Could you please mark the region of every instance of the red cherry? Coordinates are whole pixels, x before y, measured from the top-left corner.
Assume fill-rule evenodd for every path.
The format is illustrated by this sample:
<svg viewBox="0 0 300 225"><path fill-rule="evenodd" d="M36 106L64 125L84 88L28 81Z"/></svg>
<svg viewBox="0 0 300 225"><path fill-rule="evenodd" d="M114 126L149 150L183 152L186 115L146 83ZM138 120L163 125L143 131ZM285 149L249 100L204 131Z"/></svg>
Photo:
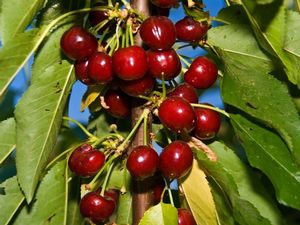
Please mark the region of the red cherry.
<svg viewBox="0 0 300 225"><path fill-rule="evenodd" d="M193 159L193 154L191 149L188 144L182 141L175 141L165 147L160 155L159 164L159 168L162 173L164 177L171 179L177 179L187 174L191 168L192 167Z"/></svg>
<svg viewBox="0 0 300 225"><path fill-rule="evenodd" d="M106 190L105 191L104 196L108 198L111 198L115 203L115 205L117 205L119 198L119 191L115 189L108 189Z"/></svg>
<svg viewBox="0 0 300 225"><path fill-rule="evenodd" d="M169 97L175 96L180 97L184 99L190 103L196 103L198 102L198 98L197 93L195 89L195 88L190 85L186 83L183 83L176 87L173 91L168 94Z"/></svg>
<svg viewBox="0 0 300 225"><path fill-rule="evenodd" d="M197 225L197 224L190 210L181 208L179 208L178 211L178 225Z"/></svg>
<svg viewBox="0 0 300 225"><path fill-rule="evenodd" d="M156 171L158 167L159 156L158 155L156 151L152 148L148 146L136 146L130 154L127 160L127 168L131 175L137 179L141 180L149 177L153 176Z"/></svg>
<svg viewBox="0 0 300 225"><path fill-rule="evenodd" d="M199 138L200 139L205 140L213 138L217 133L220 127L221 121L221 119L219 113L210 109L202 108L195 108L194 110L196 117L196 125L194 131L195 136Z"/></svg>
<svg viewBox="0 0 300 225"><path fill-rule="evenodd" d="M74 65L76 78L84 84L89 85L95 84L95 82L91 80L88 76L87 68L89 63L89 60L84 60L80 61L75 61L75 63Z"/></svg>
<svg viewBox="0 0 300 225"><path fill-rule="evenodd" d="M162 178L158 179L157 179L154 185L153 190L153 202L154 204L158 204L161 200L164 188L165 188L165 184Z"/></svg>
<svg viewBox="0 0 300 225"><path fill-rule="evenodd" d="M163 8L167 8L176 7L174 6L178 5L178 0L151 0L151 3L159 7Z"/></svg>
<svg viewBox="0 0 300 225"><path fill-rule="evenodd" d="M206 34L208 29L208 25L207 22L199 22L190 17L185 17L177 22L175 25L177 37L179 40L189 42L199 42Z"/></svg>
<svg viewBox="0 0 300 225"><path fill-rule="evenodd" d="M160 51L149 50L147 53L148 57L148 61L149 67L148 72L155 78L163 79L162 78L163 75L165 80L170 80L176 77L181 71L182 66L179 58L175 50L171 49L170 50Z"/></svg>
<svg viewBox="0 0 300 225"><path fill-rule="evenodd" d="M120 87L122 91L131 96L133 96L135 97L139 95L149 95L152 91L154 87L155 83L155 79L152 78L154 77L147 75L145 75L145 76L139 79L130 81L122 81Z"/></svg>
<svg viewBox="0 0 300 225"><path fill-rule="evenodd" d="M140 35L145 44L154 50L166 50L171 48L175 42L176 38L176 32L175 27L171 20L164 16L152 16L148 18L141 24L140 31Z"/></svg>
<svg viewBox="0 0 300 225"><path fill-rule="evenodd" d="M110 82L113 78L112 61L110 56L105 53L101 52L95 52L89 59L88 72L88 76L94 81L98 84L104 84Z"/></svg>
<svg viewBox="0 0 300 225"><path fill-rule="evenodd" d="M138 46L129 46L131 47L117 49L113 55L112 58L113 67L114 71L119 78L125 80L133 80L138 79L144 76L146 72L148 67L147 62L147 57L146 53L143 48L142 48Z"/></svg>
<svg viewBox="0 0 300 225"><path fill-rule="evenodd" d="M99 192L90 192L83 196L83 197L80 202L80 211L83 217L85 217L89 218L95 223L104 221L108 219L113 213L116 207L114 200L109 197L104 197L99 194Z"/></svg>
<svg viewBox="0 0 300 225"><path fill-rule="evenodd" d="M83 144L74 150L69 158L68 164L71 171L75 173L76 175L84 177L89 177L95 175L103 166L105 162L105 157L104 153L98 150L93 149L92 145L87 144Z"/></svg>
<svg viewBox="0 0 300 225"><path fill-rule="evenodd" d="M82 27L77 26L73 26L68 30L64 33L61 39L60 44L63 51L70 59L77 60L83 60L89 58L89 56L93 54L97 50L98 44L96 37L87 31Z"/></svg>
<svg viewBox="0 0 300 225"><path fill-rule="evenodd" d="M211 60L205 57L197 57L192 63L190 67L186 72L184 75L184 81L189 84L196 88L203 89L209 88L209 87L213 85L217 78L218 73L218 69L215 63Z"/></svg>
<svg viewBox="0 0 300 225"><path fill-rule="evenodd" d="M180 133L189 132L194 128L195 124L195 115L193 109L189 103L185 100L179 97L170 97L163 101L158 110L158 116L163 125L164 125L171 130L177 133Z"/></svg>
<svg viewBox="0 0 300 225"><path fill-rule="evenodd" d="M119 118L124 118L129 116L131 111L130 108L130 99L122 92L118 90L111 90L111 89L107 91L104 96L104 100L106 104L109 108L106 109L106 111L110 113L113 116Z"/></svg>
<svg viewBox="0 0 300 225"><path fill-rule="evenodd" d="M89 14L89 18L88 16L91 25L94 27L105 20L108 20L109 16L108 11L106 10L103 10L99 11L91 11ZM102 34L109 25L109 22L100 29L98 31L99 34Z"/></svg>

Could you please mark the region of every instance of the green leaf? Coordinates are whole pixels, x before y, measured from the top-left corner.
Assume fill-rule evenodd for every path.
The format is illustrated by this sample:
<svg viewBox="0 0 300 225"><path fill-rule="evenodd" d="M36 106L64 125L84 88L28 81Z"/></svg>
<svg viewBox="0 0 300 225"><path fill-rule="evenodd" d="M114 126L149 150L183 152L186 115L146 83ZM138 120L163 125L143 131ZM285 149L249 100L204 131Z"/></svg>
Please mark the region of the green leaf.
<svg viewBox="0 0 300 225"><path fill-rule="evenodd" d="M15 38L8 41L4 47L0 51L0 75L1 73L0 82L0 100L2 99L9 85L13 80L17 74L27 61L36 49L41 42L45 35L45 27L39 29L35 29L18 34Z"/></svg>
<svg viewBox="0 0 300 225"><path fill-rule="evenodd" d="M128 225L132 224L132 196L130 192L129 191L123 194L120 194L118 202L117 215L116 219L116 223L119 225Z"/></svg>
<svg viewBox="0 0 300 225"><path fill-rule="evenodd" d="M300 76L298 72L299 65L300 65L299 61L295 63L291 61L289 57L283 49L284 45L284 40L287 26L286 21L286 10L284 5L284 1L274 1L270 4L262 5L257 5L251 0L242 0L244 8L247 14L260 45L263 48L278 59L282 64L287 75L290 81L295 84L300 85Z"/></svg>
<svg viewBox="0 0 300 225"><path fill-rule="evenodd" d="M15 38L18 33L22 33L25 29L32 21L36 15L38 11L44 4L44 0L28 0L24 1L14 0L1 0L0 18L1 24L0 35L2 38L3 43L5 46L7 42Z"/></svg>
<svg viewBox="0 0 300 225"><path fill-rule="evenodd" d="M25 206L15 220L14 225L19 225L30 224L41 225L45 224L54 225L67 225L67 208L68 188L67 165L65 161L61 161L51 168L42 181L38 189L36 196L36 201L30 211Z"/></svg>
<svg viewBox="0 0 300 225"><path fill-rule="evenodd" d="M210 187L205 174L201 168L200 169L196 160L194 160L192 169L188 175L183 178L179 180L179 183L190 208L197 223L203 225L218 225L218 218L216 209Z"/></svg>
<svg viewBox="0 0 300 225"><path fill-rule="evenodd" d="M10 154L15 148L16 144L16 137L15 126L15 122L13 118L10 118L0 123L0 166L3 162Z"/></svg>
<svg viewBox="0 0 300 225"><path fill-rule="evenodd" d="M5 195L0 195L0 209L1 207L0 214L0 224L3 225L8 225L14 215L20 207L25 198L22 193L19 187L16 176L7 180L3 183L0 186L4 188Z"/></svg>
<svg viewBox="0 0 300 225"><path fill-rule="evenodd" d="M299 210L300 208L300 192L299 194L300 186L300 170L294 162L287 147L280 137L273 132L248 120L240 115L230 115L235 129L242 142L241 142L247 154L247 157L251 165L263 171L271 181L275 188L278 201L281 203Z"/></svg>
<svg viewBox="0 0 300 225"><path fill-rule="evenodd" d="M249 167L244 164L233 152L233 151L220 142L214 142L208 146L216 153L218 159L216 162L210 161L202 151L197 151L196 156L200 166L204 168L208 175L212 177L227 196L232 207L233 215L237 222L243 225L282 225L282 218L279 211L276 206L276 204L269 195L260 182L258 178Z"/></svg>
<svg viewBox="0 0 300 225"><path fill-rule="evenodd" d="M178 225L178 220L177 209L173 206L169 204L161 203L160 203L155 206L152 207L146 211L139 224L140 225Z"/></svg>

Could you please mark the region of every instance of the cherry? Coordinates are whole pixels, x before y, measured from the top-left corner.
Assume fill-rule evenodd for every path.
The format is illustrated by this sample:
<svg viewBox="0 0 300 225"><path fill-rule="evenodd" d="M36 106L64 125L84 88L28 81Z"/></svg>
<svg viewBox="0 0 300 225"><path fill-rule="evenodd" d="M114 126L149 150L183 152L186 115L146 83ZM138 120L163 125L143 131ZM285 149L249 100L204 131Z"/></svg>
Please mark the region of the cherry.
<svg viewBox="0 0 300 225"><path fill-rule="evenodd" d="M104 153L98 150L93 149L92 145L86 144L82 144L82 145L75 149L72 153L69 158L68 164L71 171L75 173L76 175L84 177L89 177L95 175L103 166L105 162L105 157Z"/></svg>
<svg viewBox="0 0 300 225"><path fill-rule="evenodd" d="M178 4L178 0L151 0L151 3L159 7L164 8L170 8L176 6Z"/></svg>
<svg viewBox="0 0 300 225"><path fill-rule="evenodd" d="M148 63L149 67L148 72L155 78L157 78L162 79L162 75L163 76L165 80L170 80L176 77L181 71L182 66L179 58L175 50L173 49L169 49L171 50L158 51L150 50L147 52L148 58Z"/></svg>
<svg viewBox="0 0 300 225"><path fill-rule="evenodd" d="M213 85L217 78L218 73L218 69L215 63L211 60L205 57L200 56L195 59L192 63L190 67L186 72L184 75L184 81L189 84L196 88L203 89L205 89Z"/></svg>
<svg viewBox="0 0 300 225"><path fill-rule="evenodd" d="M208 25L207 22L199 22L190 17L185 17L177 22L175 25L177 37L179 40L189 42L199 42L206 34L208 29Z"/></svg>
<svg viewBox="0 0 300 225"><path fill-rule="evenodd" d="M74 65L76 78L84 84L89 85L95 84L96 83L92 80L90 78L88 75L87 69L89 62L89 60L83 60L81 61L75 61L75 63Z"/></svg>
<svg viewBox="0 0 300 225"><path fill-rule="evenodd" d="M164 16L168 17L170 12L170 8L164 8L158 7L152 4L151 7L151 9L152 15L156 15L157 17L157 15Z"/></svg>
<svg viewBox="0 0 300 225"><path fill-rule="evenodd" d="M190 210L181 208L179 208L178 211L178 225L197 225L197 224Z"/></svg>
<svg viewBox="0 0 300 225"><path fill-rule="evenodd" d="M141 180L149 177L153 176L156 171L158 167L159 157L156 151L152 148L148 146L136 146L130 154L127 160L127 168L131 175L137 179Z"/></svg>
<svg viewBox="0 0 300 225"><path fill-rule="evenodd" d="M145 76L139 79L130 81L122 81L121 85L120 86L121 90L127 94L135 97L139 95L149 95L153 89L155 84L155 79L153 79L153 77L149 75L145 75Z"/></svg>
<svg viewBox="0 0 300 225"><path fill-rule="evenodd" d="M182 133L189 132L194 128L195 122L195 115L193 109L189 103L185 100L179 97L169 97L163 101L160 106L158 110L158 116L163 125L164 125L171 130L177 133Z"/></svg>
<svg viewBox="0 0 300 225"><path fill-rule="evenodd" d="M78 26L73 26L68 30L64 33L60 41L60 44L63 51L70 59L77 60L81 60L89 58L89 56L93 54L97 50L98 44L96 37L87 31L82 27Z"/></svg>
<svg viewBox="0 0 300 225"><path fill-rule="evenodd" d="M117 205L119 198L119 194L118 190L114 189L109 189L105 190L104 196L107 197L111 198L115 203L115 205Z"/></svg>
<svg viewBox="0 0 300 225"><path fill-rule="evenodd" d="M196 117L196 125L194 131L195 136L199 138L200 139L205 140L213 138L216 134L220 128L221 120L219 113L210 109L202 108L196 108L194 110Z"/></svg>
<svg viewBox="0 0 300 225"><path fill-rule="evenodd" d="M89 218L95 223L107 220L113 213L116 207L115 201L109 197L104 196L104 197L99 194L99 192L90 192L83 196L83 197L80 202L80 211L82 215L83 216Z"/></svg>
<svg viewBox="0 0 300 225"><path fill-rule="evenodd" d="M193 160L193 154L191 149L188 144L182 141L177 141L173 142L165 147L160 155L159 164L159 168L162 173L164 177L171 179L177 179L187 174L188 173L192 166Z"/></svg>
<svg viewBox="0 0 300 225"><path fill-rule="evenodd" d="M175 27L171 20L164 16L152 16L148 18L141 24L140 31L140 35L145 44L154 50L165 50L170 49L175 42L176 38L176 32Z"/></svg>
<svg viewBox="0 0 300 225"><path fill-rule="evenodd" d="M146 53L143 48L142 48L138 46L129 46L131 47L121 48L114 52L112 59L113 67L114 71L119 78L125 80L133 80L138 79L144 76L148 68L147 61L147 57Z"/></svg>
<svg viewBox="0 0 300 225"><path fill-rule="evenodd" d="M198 102L198 98L197 93L195 89L195 88L190 85L186 83L183 83L176 87L172 92L168 93L169 98L170 97L173 96L177 96L182 98L189 102L190 103L196 103Z"/></svg>
<svg viewBox="0 0 300 225"><path fill-rule="evenodd" d="M89 18L90 24L94 27L105 20L108 20L109 16L109 15L107 10L102 10L100 11L91 11L89 14ZM101 34L105 31L105 29L109 27L109 21L108 23L103 26L103 27L98 30L98 33Z"/></svg>
<svg viewBox="0 0 300 225"><path fill-rule="evenodd" d="M131 111L130 110L130 101L128 97L122 92L118 90L114 90L110 89L105 93L104 98L105 103L108 107L106 110L113 116L119 118L124 118L129 116Z"/></svg>
<svg viewBox="0 0 300 225"><path fill-rule="evenodd" d="M158 179L157 179L154 185L153 190L153 202L154 204L158 204L161 200L164 188L165 188L165 184L162 178Z"/></svg>
<svg viewBox="0 0 300 225"><path fill-rule="evenodd" d="M98 84L104 84L110 82L113 78L112 61L110 56L105 53L101 52L95 52L89 59L88 72L88 76Z"/></svg>

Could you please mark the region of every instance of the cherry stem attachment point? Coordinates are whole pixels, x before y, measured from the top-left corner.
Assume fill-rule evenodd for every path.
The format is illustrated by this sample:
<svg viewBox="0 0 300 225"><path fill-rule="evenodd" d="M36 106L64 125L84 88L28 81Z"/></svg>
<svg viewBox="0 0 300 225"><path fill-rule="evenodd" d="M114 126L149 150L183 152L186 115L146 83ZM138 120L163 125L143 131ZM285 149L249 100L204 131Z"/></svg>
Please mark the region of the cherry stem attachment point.
<svg viewBox="0 0 300 225"><path fill-rule="evenodd" d="M195 107L210 109L214 111L218 112L229 118L230 118L230 114L226 112L226 111L213 106L208 105L204 104L197 104L191 103L192 106Z"/></svg>

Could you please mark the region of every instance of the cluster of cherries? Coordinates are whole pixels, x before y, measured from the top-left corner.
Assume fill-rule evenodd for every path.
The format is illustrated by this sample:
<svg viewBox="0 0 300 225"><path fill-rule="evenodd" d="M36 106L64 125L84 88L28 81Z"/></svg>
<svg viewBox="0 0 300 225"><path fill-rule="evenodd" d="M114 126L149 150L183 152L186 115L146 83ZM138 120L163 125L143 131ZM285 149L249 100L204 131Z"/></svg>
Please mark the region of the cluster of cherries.
<svg viewBox="0 0 300 225"><path fill-rule="evenodd" d="M174 24L168 17L158 15L147 18L140 24L139 31L140 37L149 50L145 51L142 47L134 45L116 49L110 56L98 42L97 38L82 27L75 26L66 31L61 38L61 47L64 53L71 59L75 61L75 73L78 80L87 85L107 85L108 89L104 93L105 108L113 117L124 118L130 115L131 109L130 97L151 96L154 92L157 79L162 81L164 87L165 81L173 81L182 71L181 59L173 47L176 40L193 43L197 43L205 38L208 27L207 22L199 22L190 17L186 17ZM162 95L158 98L151 98L154 102L152 110L158 109L158 117L163 125L176 134L185 136L191 134L203 140L211 139L215 136L219 129L221 121L218 113L208 108L192 107L199 102L196 89L206 89L213 85L217 78L218 70L215 64L211 59L204 57L197 57L183 75L184 83L168 90L166 96ZM165 179L171 180L180 178L187 174L192 167L193 155L191 148L185 141L176 140L166 146L160 155L151 147L144 145L135 147L127 158L127 169L135 179L142 180L154 176L159 171ZM106 190L102 196L99 189L84 195L80 203L81 214L96 223L106 221L114 212L118 199L118 192L114 190ZM83 144L74 150L69 158L69 168L77 175L83 177L93 177L103 168L107 159L104 153L88 144ZM190 211L186 209L178 209L179 225L196 224ZM92 24L96 26L108 18L107 11L93 11ZM151 0L154 5L163 8L169 8L178 4L178 0ZM158 187L159 191L153 193L161 199L162 189Z"/></svg>

